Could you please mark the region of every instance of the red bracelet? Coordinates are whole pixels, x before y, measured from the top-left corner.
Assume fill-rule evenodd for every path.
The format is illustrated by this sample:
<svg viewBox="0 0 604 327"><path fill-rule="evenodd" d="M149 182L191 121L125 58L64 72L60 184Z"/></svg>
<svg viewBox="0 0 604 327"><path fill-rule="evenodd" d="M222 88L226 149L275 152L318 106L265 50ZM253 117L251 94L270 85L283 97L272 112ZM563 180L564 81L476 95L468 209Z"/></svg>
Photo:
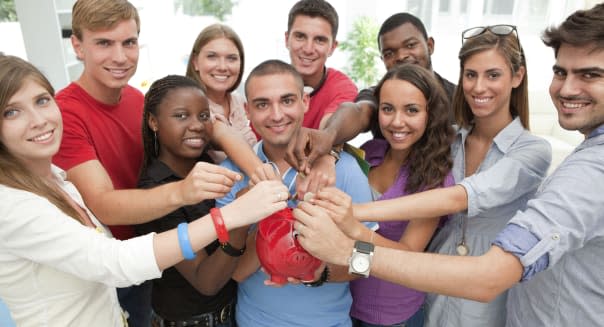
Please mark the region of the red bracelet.
<svg viewBox="0 0 604 327"><path fill-rule="evenodd" d="M218 238L219 242L222 244L227 243L230 239L229 233L228 232L224 223L224 221L220 211L218 208L211 208L210 210L210 214L213 221L214 225Z"/></svg>

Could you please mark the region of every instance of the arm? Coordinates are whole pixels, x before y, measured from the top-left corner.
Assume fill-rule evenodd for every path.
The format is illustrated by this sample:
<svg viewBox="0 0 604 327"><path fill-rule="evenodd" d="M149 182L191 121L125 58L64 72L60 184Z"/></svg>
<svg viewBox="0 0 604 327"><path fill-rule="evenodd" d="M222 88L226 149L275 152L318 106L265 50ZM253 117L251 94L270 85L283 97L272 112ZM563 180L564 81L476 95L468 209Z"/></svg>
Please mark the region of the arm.
<svg viewBox="0 0 604 327"><path fill-rule="evenodd" d="M479 301L487 302L519 281L523 268L518 259L513 255L505 252L499 248L494 246L484 256L474 257L464 257L412 252L378 246L375 251L370 273L376 277L422 291L466 298ZM343 234L331 219L317 219L321 214L322 209L307 203L301 203L294 213L296 219L295 228L300 232L299 239L302 246L315 256L330 263L338 265L348 265L348 259L352 252L354 241Z"/></svg>
<svg viewBox="0 0 604 327"><path fill-rule="evenodd" d="M231 257L218 247L209 257L204 250L198 251L196 259L189 261L182 261L174 266L184 278L201 293L208 296L212 296L218 293L230 279L241 257ZM247 226L230 231L230 239L229 243L235 248L240 249L244 247L248 229Z"/></svg>
<svg viewBox="0 0 604 327"><path fill-rule="evenodd" d="M240 132L218 120L217 119L213 125L214 126L212 141L218 145L227 155L246 175L253 176L255 172L262 163L252 149L249 144L240 133Z"/></svg>
<svg viewBox="0 0 604 327"><path fill-rule="evenodd" d="M86 204L100 221L108 225L127 225L143 223L165 215L185 205L197 203L205 199L220 197L227 193L235 181L241 178L239 175L227 169L199 161L184 180L167 184L151 189L133 189L115 190L109 175L98 160L90 160L76 166L67 171L67 177L78 189Z"/></svg>
<svg viewBox="0 0 604 327"><path fill-rule="evenodd" d="M250 232L247 239L246 251L239 261L232 278L238 282L243 282L251 275L259 269L261 265L257 255L256 249L255 232Z"/></svg>
<svg viewBox="0 0 604 327"><path fill-rule="evenodd" d="M450 187L434 189L405 196L393 199L359 204L353 204L353 213L354 217L361 220L374 221L389 221L400 220L429 219L463 211L467 209L468 199L465 188L460 185L455 185Z"/></svg>
<svg viewBox="0 0 604 327"><path fill-rule="evenodd" d="M299 170L303 171L310 167L318 157L328 154L333 145L343 143L353 138L360 133L367 130L369 126L373 108L370 102L363 101L359 103L347 102L341 103L337 111L332 114L326 115L321 123L322 129L318 130L305 128L301 128L294 140L289 144L286 159L288 163Z"/></svg>

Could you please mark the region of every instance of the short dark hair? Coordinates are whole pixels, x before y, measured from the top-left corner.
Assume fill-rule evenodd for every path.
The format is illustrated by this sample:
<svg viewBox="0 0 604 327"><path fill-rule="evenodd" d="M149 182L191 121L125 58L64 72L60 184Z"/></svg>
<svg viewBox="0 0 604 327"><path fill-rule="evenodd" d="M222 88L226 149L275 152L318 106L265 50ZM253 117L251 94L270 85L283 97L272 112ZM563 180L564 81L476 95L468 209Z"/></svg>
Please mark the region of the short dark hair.
<svg viewBox="0 0 604 327"><path fill-rule="evenodd" d="M557 55L560 46L564 43L574 46L582 46L593 45L595 49L604 49L604 3L601 3L588 10L579 10L570 15L562 24L557 27L549 27L543 32L542 39L546 46L552 47Z"/></svg>
<svg viewBox="0 0 604 327"><path fill-rule="evenodd" d="M299 91L303 94L304 83L302 78L298 71L291 65L280 60L272 59L263 62L256 66L249 74L246 80L245 85L245 90L246 98L248 95L248 86L252 78L261 76L281 74L289 74L294 77L295 81L299 88Z"/></svg>
<svg viewBox="0 0 604 327"><path fill-rule="evenodd" d="M404 24L409 23L416 27L421 33L425 40L428 40L428 35L425 27L423 23L420 19L413 15L405 12L406 13L397 13L393 15L386 19L379 29L377 38L378 44L381 48L380 38L383 34L387 33L396 28Z"/></svg>
<svg viewBox="0 0 604 327"><path fill-rule="evenodd" d="M331 25L333 39L335 40L337 35L339 22L338 14L333 6L326 1L322 0L301 0L294 5L291 9L288 16L288 27L287 31L289 32L297 16L302 15L312 17L319 17L324 19Z"/></svg>

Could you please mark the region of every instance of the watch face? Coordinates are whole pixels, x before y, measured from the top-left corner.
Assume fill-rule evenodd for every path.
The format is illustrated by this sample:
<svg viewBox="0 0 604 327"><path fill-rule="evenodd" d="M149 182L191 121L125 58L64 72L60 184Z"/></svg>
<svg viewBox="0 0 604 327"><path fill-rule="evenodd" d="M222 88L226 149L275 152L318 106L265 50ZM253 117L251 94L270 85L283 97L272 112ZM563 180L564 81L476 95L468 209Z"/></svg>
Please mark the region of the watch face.
<svg viewBox="0 0 604 327"><path fill-rule="evenodd" d="M370 264L368 257L365 255L355 255L352 259L351 261L351 265L354 271L360 273L362 273L368 271Z"/></svg>

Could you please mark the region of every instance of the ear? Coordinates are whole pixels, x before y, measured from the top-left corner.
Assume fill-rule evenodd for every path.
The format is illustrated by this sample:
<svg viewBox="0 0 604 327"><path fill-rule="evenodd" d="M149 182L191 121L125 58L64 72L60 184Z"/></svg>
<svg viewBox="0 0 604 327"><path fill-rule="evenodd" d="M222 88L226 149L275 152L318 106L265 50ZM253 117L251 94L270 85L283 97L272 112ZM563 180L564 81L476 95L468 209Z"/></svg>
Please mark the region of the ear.
<svg viewBox="0 0 604 327"><path fill-rule="evenodd" d="M434 51L435 43L433 37L428 37L427 43L428 51L429 55L432 55Z"/></svg>
<svg viewBox="0 0 604 327"><path fill-rule="evenodd" d="M284 33L285 39L285 46L288 50L289 48L289 31L287 31Z"/></svg>
<svg viewBox="0 0 604 327"><path fill-rule="evenodd" d="M72 34L70 40L75 53L78 60L83 60L84 58L84 52L82 46L82 41L78 39L75 35Z"/></svg>
<svg viewBox="0 0 604 327"><path fill-rule="evenodd" d="M304 112L305 114L308 110L309 109L310 97L309 93L303 92L302 98L302 102L304 106Z"/></svg>
<svg viewBox="0 0 604 327"><path fill-rule="evenodd" d="M149 114L147 122L148 126L152 131L157 132L158 128L158 123L157 119L153 114Z"/></svg>
<svg viewBox="0 0 604 327"><path fill-rule="evenodd" d="M333 44L332 42L332 46L328 54L328 57L330 57L333 53L337 47L339 43L338 42L338 41L334 39Z"/></svg>
<svg viewBox="0 0 604 327"><path fill-rule="evenodd" d="M251 121L250 117L249 108L249 104L250 103L246 102L244 104L245 114L246 112L246 118L250 121Z"/></svg>
<svg viewBox="0 0 604 327"><path fill-rule="evenodd" d="M197 61L198 63L198 58L200 54L197 54L192 60L193 68L194 66L194 71L199 72L198 64Z"/></svg>
<svg viewBox="0 0 604 327"><path fill-rule="evenodd" d="M521 83L523 80L526 70L524 66L521 66L518 70L514 75L512 81L512 86L513 88L517 88Z"/></svg>

